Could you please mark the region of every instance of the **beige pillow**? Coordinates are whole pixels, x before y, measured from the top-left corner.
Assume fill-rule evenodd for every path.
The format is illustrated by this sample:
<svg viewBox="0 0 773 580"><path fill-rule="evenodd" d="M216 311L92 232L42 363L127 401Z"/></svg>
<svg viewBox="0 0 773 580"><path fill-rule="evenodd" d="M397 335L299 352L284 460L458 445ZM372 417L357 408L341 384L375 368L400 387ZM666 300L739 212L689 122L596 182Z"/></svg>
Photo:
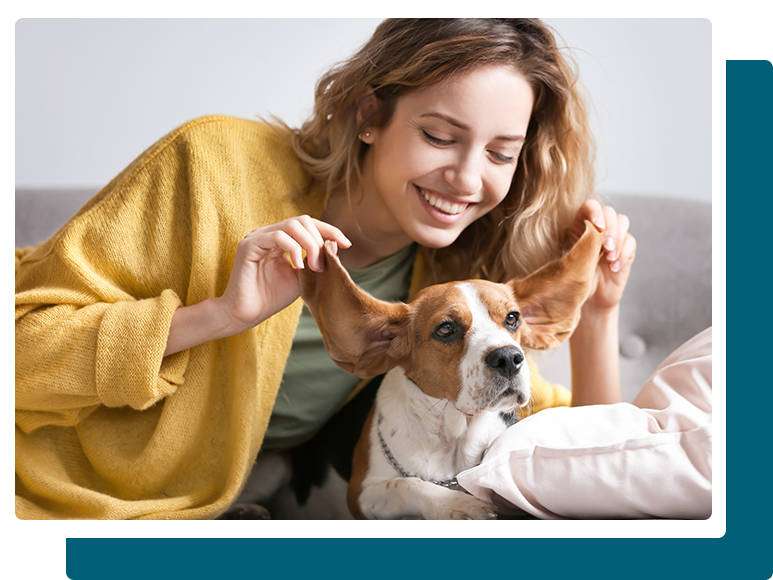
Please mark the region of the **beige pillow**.
<svg viewBox="0 0 773 580"><path fill-rule="evenodd" d="M517 514L525 512L540 518L668 518L705 519L711 515L712 463L712 336L710 327L680 347L661 364L631 404L599 405L573 408L563 407L544 410L519 422L494 441L480 465L459 474L458 482L475 496L493 502L504 513Z"/></svg>

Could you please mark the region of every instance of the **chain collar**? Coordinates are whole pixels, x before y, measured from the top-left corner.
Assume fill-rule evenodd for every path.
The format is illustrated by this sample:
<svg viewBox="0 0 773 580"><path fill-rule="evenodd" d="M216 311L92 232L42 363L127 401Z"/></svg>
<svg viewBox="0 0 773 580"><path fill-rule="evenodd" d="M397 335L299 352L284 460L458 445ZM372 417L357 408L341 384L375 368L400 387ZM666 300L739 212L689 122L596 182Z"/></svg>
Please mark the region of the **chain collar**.
<svg viewBox="0 0 773 580"><path fill-rule="evenodd" d="M392 454L381 433L380 426L383 420L383 416L379 412L377 423L377 432L382 450L386 458L392 467L402 476L407 478L412 477L420 477L408 473L401 467ZM457 482L456 478L448 480L436 480L420 478L431 483L444 487L451 488L461 488Z"/></svg>

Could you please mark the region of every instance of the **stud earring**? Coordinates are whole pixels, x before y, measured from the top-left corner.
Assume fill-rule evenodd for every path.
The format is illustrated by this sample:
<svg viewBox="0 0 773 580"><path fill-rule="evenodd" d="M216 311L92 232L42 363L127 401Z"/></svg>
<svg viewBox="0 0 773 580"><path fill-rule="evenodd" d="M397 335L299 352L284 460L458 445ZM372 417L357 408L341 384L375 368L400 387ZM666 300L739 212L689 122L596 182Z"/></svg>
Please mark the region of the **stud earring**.
<svg viewBox="0 0 773 580"><path fill-rule="evenodd" d="M363 140L363 136L367 138L369 138L371 134L370 132L365 132L367 133L360 133L358 136L358 137L362 142Z"/></svg>

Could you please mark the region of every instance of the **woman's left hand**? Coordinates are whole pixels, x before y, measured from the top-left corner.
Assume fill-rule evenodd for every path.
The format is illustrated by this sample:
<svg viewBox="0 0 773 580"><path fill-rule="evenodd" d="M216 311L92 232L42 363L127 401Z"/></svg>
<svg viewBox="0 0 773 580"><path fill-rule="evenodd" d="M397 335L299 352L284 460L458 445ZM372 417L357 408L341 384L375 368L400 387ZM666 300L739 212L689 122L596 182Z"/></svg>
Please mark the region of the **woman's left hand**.
<svg viewBox="0 0 773 580"><path fill-rule="evenodd" d="M597 200L586 200L579 209L568 232L569 241L574 244L585 230L584 220L591 221L598 230L605 234L602 254L600 258L591 292L585 304L584 310L591 309L600 312L609 311L618 305L622 297L635 256L636 248L636 240L629 232L629 220L625 215L619 214L610 206L602 206Z"/></svg>

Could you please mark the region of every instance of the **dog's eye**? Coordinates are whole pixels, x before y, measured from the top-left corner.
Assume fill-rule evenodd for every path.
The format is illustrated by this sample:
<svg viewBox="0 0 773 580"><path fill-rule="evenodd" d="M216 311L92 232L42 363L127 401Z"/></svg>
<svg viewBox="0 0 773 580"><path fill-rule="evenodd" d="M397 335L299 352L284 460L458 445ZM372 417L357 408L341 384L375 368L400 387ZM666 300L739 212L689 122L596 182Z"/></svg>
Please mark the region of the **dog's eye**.
<svg viewBox="0 0 773 580"><path fill-rule="evenodd" d="M435 327L433 334L433 338L442 342L454 342L462 338L462 334L457 323L453 321L443 321Z"/></svg>
<svg viewBox="0 0 773 580"><path fill-rule="evenodd" d="M454 327L452 323L448 322L444 322L437 326L435 330L435 335L441 338L446 338L450 336L454 331Z"/></svg>
<svg viewBox="0 0 773 580"><path fill-rule="evenodd" d="M513 332L518 328L520 321L520 312L511 312L506 315L505 321L505 325L509 327Z"/></svg>

